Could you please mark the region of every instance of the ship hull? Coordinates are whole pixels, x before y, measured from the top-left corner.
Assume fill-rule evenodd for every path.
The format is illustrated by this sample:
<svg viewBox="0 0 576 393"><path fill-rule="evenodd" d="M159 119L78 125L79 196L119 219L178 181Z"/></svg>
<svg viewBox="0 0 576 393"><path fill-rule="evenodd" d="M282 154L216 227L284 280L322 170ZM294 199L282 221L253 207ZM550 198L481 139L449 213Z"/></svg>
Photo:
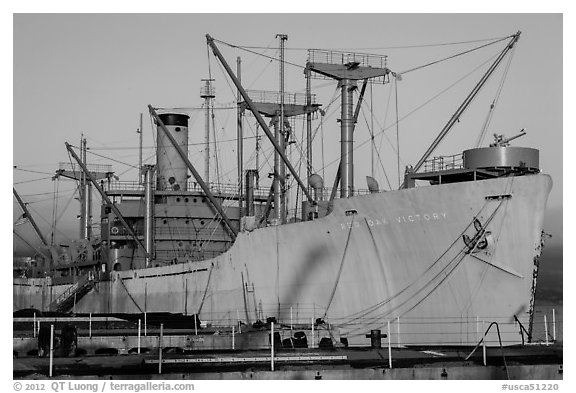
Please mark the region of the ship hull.
<svg viewBox="0 0 576 393"><path fill-rule="evenodd" d="M239 234L235 244L225 253L211 260L144 269L112 272L110 281L101 281L75 305L75 312L110 313L176 312L199 315L201 320L217 325L234 325L238 319L248 324L271 316L281 323L304 325L320 317L334 333L347 338L349 344L368 344L367 333L376 328L389 335L394 344L475 345L491 322L498 322L499 337L494 326L485 340L491 345L509 345L523 342L515 316L527 330L531 321L538 264L541 248L544 210L552 182L548 175L539 174L407 189L336 200L331 214L318 220L264 228ZM51 285L50 279L14 279L14 309L32 308L45 309L67 286Z"/></svg>

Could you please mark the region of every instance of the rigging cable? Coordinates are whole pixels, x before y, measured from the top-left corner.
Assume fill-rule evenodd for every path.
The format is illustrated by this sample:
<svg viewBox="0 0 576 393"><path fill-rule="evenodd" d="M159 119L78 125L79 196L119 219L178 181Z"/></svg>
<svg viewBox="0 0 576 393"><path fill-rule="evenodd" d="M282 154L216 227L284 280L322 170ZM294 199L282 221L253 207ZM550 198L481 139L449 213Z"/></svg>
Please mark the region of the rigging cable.
<svg viewBox="0 0 576 393"><path fill-rule="evenodd" d="M494 55L465 75L457 80L449 86L438 93L406 114L397 121L400 122L406 119L425 106L452 88L457 84L471 75L480 68L498 56L499 55ZM395 126L397 124L395 123L387 127L381 129L376 135L384 134L387 130ZM354 150L359 148L370 142L370 138L360 143L355 145ZM331 161L325 166L327 167L339 162L339 157L336 159ZM381 126L378 124L379 128Z"/></svg>
<svg viewBox="0 0 576 393"><path fill-rule="evenodd" d="M439 63L445 61L464 55L489 46L514 37L511 35L489 43L455 54L426 64L419 66L414 67L410 69L397 73L402 75L434 65Z"/></svg>
<svg viewBox="0 0 576 393"><path fill-rule="evenodd" d="M512 36L508 36L506 37L497 37L481 39L463 41L442 43L424 44L420 44L400 46L378 47L350 48L323 48L323 50L343 51L358 50L377 50L400 49L408 49L430 47L448 46L482 42L498 40L505 39ZM251 49L265 49L265 47L259 46L238 45L239 47ZM287 50L298 50L305 51L313 49L311 48L304 48L295 47L291 48L284 48Z"/></svg>
<svg viewBox="0 0 576 393"><path fill-rule="evenodd" d="M352 230L354 226L354 221L355 215L353 215L352 218L348 234L343 253L339 268L334 285L329 298L324 314L323 319L327 318L326 317L332 302L338 285L343 268L351 236Z"/></svg>
<svg viewBox="0 0 576 393"><path fill-rule="evenodd" d="M394 78L395 84L394 82L395 88L395 99L396 105L395 103L396 125L396 136L397 156L397 160L398 182L398 186L400 189L401 185L401 181L400 162L400 149L399 126L399 120L398 122L399 117L398 100L398 87L397 81L398 83L398 78L396 77Z"/></svg>
<svg viewBox="0 0 576 393"><path fill-rule="evenodd" d="M56 221L58 205L58 200L59 182L59 178L55 178L57 179L54 179L54 196L53 201L52 218L51 239L51 245L54 245L54 231L56 227Z"/></svg>
<svg viewBox="0 0 576 393"><path fill-rule="evenodd" d="M375 311L377 309L393 300L402 294L413 286L428 273L431 269L435 267L461 238L464 233L473 225L474 221L482 212L489 202L486 201L474 217L468 224L441 255L427 268L417 277L413 281L398 292L392 296L387 298L360 311L349 315L349 317L358 316L358 317L351 320L355 320Z"/></svg>
<svg viewBox="0 0 576 393"><path fill-rule="evenodd" d="M491 104L487 115L479 136L476 143L476 148L480 147L483 142L486 132L488 129L501 94L510 68L513 57L515 53L516 45L511 50L511 52L503 74L497 90L497 92Z"/></svg>
<svg viewBox="0 0 576 393"><path fill-rule="evenodd" d="M382 170L389 188L391 190L393 189L392 188L391 184L387 175L387 173L383 164L382 159L378 150L376 150L376 153ZM374 142L374 135L373 131L368 124L367 116L366 115L364 111L364 102L361 107L362 114L365 121L371 137L370 141Z"/></svg>
<svg viewBox="0 0 576 393"><path fill-rule="evenodd" d="M467 254L466 251L468 247L464 247L443 268L433 277L418 290L401 303L382 313L374 317L375 319L380 320L390 315L394 311L410 302L443 274L445 276L437 283L423 296L411 307L397 316L399 317L403 316L414 309L431 295L455 270L460 264ZM485 222L487 226L492 220L502 205L503 201L502 199L498 205ZM403 292L417 282L415 280L414 282L395 295L392 296L378 307L382 306ZM444 255L457 243L455 242L460 239L460 235L449 247L443 255ZM377 310L377 308L373 308L372 310L363 314L363 316L370 314ZM472 221L463 233L471 226L474 221L473 219ZM357 320L362 317L357 317L352 320ZM486 205L486 201L483 207L483 209ZM433 265L440 260L438 259ZM452 263L457 260L455 264Z"/></svg>

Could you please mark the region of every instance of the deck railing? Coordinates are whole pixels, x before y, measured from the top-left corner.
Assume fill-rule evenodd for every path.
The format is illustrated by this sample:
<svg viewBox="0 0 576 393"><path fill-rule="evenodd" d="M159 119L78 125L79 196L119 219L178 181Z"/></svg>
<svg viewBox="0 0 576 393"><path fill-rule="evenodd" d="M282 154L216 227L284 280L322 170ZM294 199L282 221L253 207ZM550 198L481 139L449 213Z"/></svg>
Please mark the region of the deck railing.
<svg viewBox="0 0 576 393"><path fill-rule="evenodd" d="M463 159L462 154L455 154L457 155L445 156L439 156L425 161L422 172L436 172L463 168Z"/></svg>

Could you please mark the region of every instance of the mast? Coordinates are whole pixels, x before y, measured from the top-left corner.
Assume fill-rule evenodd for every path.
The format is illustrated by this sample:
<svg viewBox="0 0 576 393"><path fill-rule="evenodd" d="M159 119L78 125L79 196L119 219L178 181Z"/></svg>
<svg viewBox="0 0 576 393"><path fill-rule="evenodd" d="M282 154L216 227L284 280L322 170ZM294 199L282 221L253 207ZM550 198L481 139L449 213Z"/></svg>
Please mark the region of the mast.
<svg viewBox="0 0 576 393"><path fill-rule="evenodd" d="M306 121L307 149L306 147L307 155L307 173L308 189L310 193L311 191L310 177L312 176L312 119L312 115L309 111L306 116ZM306 104L309 110L311 106L311 72L309 69L305 69L306 81Z"/></svg>
<svg viewBox="0 0 576 393"><path fill-rule="evenodd" d="M341 90L341 116L340 120L341 136L340 140L341 152L340 163L336 178L340 180L340 198L347 198L354 195L354 164L353 155L354 151L353 134L356 120L353 111L353 92L357 87L358 80L378 80L384 83L390 71L386 66L386 56L319 50L309 50L309 58L306 68L318 74L323 78L331 78L338 81L338 86ZM361 94L363 98L366 84ZM316 57L320 61L315 61ZM338 180L334 180L336 185Z"/></svg>
<svg viewBox="0 0 576 393"><path fill-rule="evenodd" d="M352 125L352 138L355 128L365 93L368 80L366 79L363 83L354 114ZM341 158L337 171L329 200L332 201L335 197L339 183L341 178L341 174L340 169L342 166L342 160Z"/></svg>
<svg viewBox="0 0 576 393"><path fill-rule="evenodd" d="M212 48L214 54L218 58L235 85L240 92L246 104L254 115L268 138L271 142L275 149L280 155L286 166L310 202L314 203L313 197L304 184L296 171L276 141L273 135L256 108L255 107L252 101L232 71L214 42L214 40L208 33L206 36L208 45Z"/></svg>
<svg viewBox="0 0 576 393"><path fill-rule="evenodd" d="M142 154L143 145L143 115L144 114L140 113L140 125L137 131L139 135L139 167L138 165L139 171L139 184L142 184L143 178Z"/></svg>
<svg viewBox="0 0 576 393"><path fill-rule="evenodd" d="M475 97L490 77L507 54L513 47L515 43L519 40L522 31L519 31L513 35L511 39L507 45L473 89L456 111L424 154L414 167L412 171L417 172L428 158L433 152L442 140L460 118ZM405 188L405 181L401 186L401 188Z"/></svg>
<svg viewBox="0 0 576 393"><path fill-rule="evenodd" d="M82 172L80 180L81 218L80 216L80 231L81 239L89 240L91 236L91 185L87 178L85 173ZM82 137L81 144L81 160L85 167L87 163L87 139Z"/></svg>
<svg viewBox="0 0 576 393"><path fill-rule="evenodd" d="M274 155L274 217L281 224L286 223L286 171L285 166L280 157L279 151L276 151ZM284 101L285 96L284 75L284 46L288 36L284 34L277 34L276 36L280 41L280 105L279 116L275 116L274 123L275 137L276 141L280 147L282 152L286 153L286 139Z"/></svg>
<svg viewBox="0 0 576 393"><path fill-rule="evenodd" d="M240 103L242 98L239 89L237 92L237 148L238 186L239 214L239 219L244 215L243 208L243 139L243 133L242 110ZM237 56L237 76L240 82L241 80L241 58Z"/></svg>
<svg viewBox="0 0 576 393"><path fill-rule="evenodd" d="M205 83L204 87L201 91L201 96L205 101L205 172L204 179L207 184L211 183L210 182L210 172L209 168L210 160L210 111L212 99L216 98L215 97L215 93L212 84L213 79L202 79Z"/></svg>

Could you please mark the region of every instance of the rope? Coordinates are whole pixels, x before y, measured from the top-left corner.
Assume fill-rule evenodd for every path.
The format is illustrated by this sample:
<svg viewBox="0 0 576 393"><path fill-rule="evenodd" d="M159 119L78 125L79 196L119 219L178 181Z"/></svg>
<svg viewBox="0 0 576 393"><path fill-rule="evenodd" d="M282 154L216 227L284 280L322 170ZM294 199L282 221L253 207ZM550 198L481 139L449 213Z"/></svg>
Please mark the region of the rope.
<svg viewBox="0 0 576 393"><path fill-rule="evenodd" d="M438 258L423 272L413 281L394 295L375 304L365 309L355 313L349 315L349 317L358 316L357 318L354 318L350 321L353 321L363 317L373 312L380 307L388 303L396 298L405 292L413 286L430 271L433 267L437 265L441 260L460 239L465 232L472 226L475 218L479 216L486 206L488 202L485 202L473 219Z"/></svg>
<svg viewBox="0 0 576 393"><path fill-rule="evenodd" d="M124 283L122 278L120 278L119 281L129 297L136 306L140 312L141 313L145 313L135 300L128 290Z"/></svg>
<svg viewBox="0 0 576 393"><path fill-rule="evenodd" d="M197 312L196 315L199 315L203 307L206 297L210 282L212 273L214 266L212 263L209 272L209 274L206 285L203 295L202 299Z"/></svg>
<svg viewBox="0 0 576 393"><path fill-rule="evenodd" d="M479 136L476 143L477 149L481 145L484 139L486 132L488 129L501 94L503 89L504 84L508 74L515 51L515 47L513 47L510 54L509 58L502 77L498 87L496 95L491 104L485 121L482 128Z"/></svg>
<svg viewBox="0 0 576 393"><path fill-rule="evenodd" d="M399 127L399 123L398 118L399 120L398 107L398 89L397 85L398 79L397 77L394 78L395 84L394 82L395 88L395 99L396 103L395 107L396 121L396 133L397 145L396 143L397 149L397 160L398 180L398 186L400 189L401 185L400 162L400 150Z"/></svg>
<svg viewBox="0 0 576 393"><path fill-rule="evenodd" d="M497 40L471 49L466 51L449 56L429 63L409 69L405 71L398 73L401 75L406 74L410 72L422 69L429 66L437 64L441 62L449 60L472 52L489 46L508 39L514 36L508 36Z"/></svg>

